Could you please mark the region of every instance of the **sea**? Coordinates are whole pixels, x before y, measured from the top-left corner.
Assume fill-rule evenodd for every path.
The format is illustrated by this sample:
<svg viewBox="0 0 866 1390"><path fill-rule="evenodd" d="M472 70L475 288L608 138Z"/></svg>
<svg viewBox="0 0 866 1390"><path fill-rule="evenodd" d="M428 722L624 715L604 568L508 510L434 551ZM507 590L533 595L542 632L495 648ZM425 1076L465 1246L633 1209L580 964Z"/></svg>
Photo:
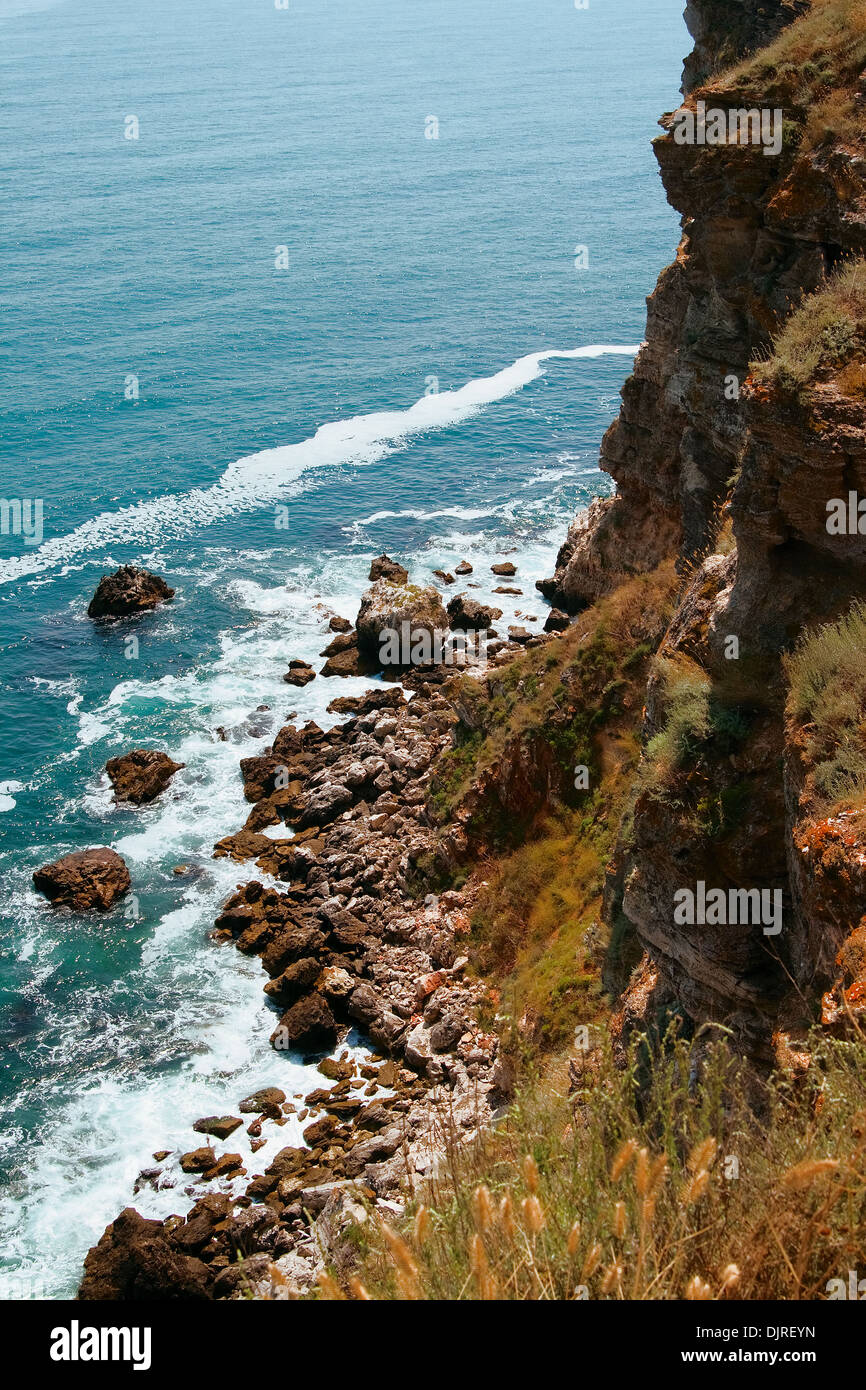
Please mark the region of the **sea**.
<svg viewBox="0 0 866 1390"><path fill-rule="evenodd" d="M319 678L298 690L281 680L292 657L318 662L332 614L354 619L373 556L386 551L422 583L468 559L474 598L493 598L492 563L512 559L522 595L496 599L508 622L543 624L545 609L534 580L550 574L569 519L612 484L598 468L598 448L645 328L645 299L680 236L650 149L660 113L677 107L682 56L690 45L676 0L149 0L0 0L0 495L0 1298L71 1297L87 1250L124 1205L154 1217L187 1210L196 1195L171 1158L154 1179L154 1151L195 1148L194 1119L231 1112L256 1087L275 1084L297 1097L322 1079L302 1057L273 1052L261 965L208 938L219 904L249 872L211 852L246 817L238 760L263 749L287 718L333 723L327 704L372 682ZM129 863L133 893L105 918L58 913L32 891L32 870L66 852L111 844ZM94 624L85 611L100 576L128 562L157 571L176 589L175 601L132 623ZM138 746L163 748L185 765L161 800L137 810L113 804L105 760ZM300 1141L295 1118L247 1166L260 1172L273 1148ZM242 1129L223 1147L246 1152Z"/></svg>

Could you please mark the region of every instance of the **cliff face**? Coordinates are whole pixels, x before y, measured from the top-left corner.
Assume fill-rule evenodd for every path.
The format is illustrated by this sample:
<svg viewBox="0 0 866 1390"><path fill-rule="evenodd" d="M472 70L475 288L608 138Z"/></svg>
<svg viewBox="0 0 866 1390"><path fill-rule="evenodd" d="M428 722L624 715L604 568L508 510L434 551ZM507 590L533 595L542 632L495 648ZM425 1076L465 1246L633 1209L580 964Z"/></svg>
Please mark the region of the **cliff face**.
<svg viewBox="0 0 866 1390"><path fill-rule="evenodd" d="M750 109L782 110L785 140L779 155L766 155L761 145L705 145L676 143L673 112L661 120L666 132L654 144L668 199L683 216L683 237L674 263L663 272L649 300L646 339L623 391L621 412L603 441L601 465L617 482L617 496L596 503L589 524L578 518L561 550L554 579L544 582L544 593L572 613L613 587L627 573L653 568L672 548L692 559L712 546L719 508L742 461L750 428L741 393L753 357L762 350L802 296L816 289L844 257L866 249L866 171L862 151L846 129L841 139L833 135L833 102L819 65L829 56L837 106L863 124L857 86L866 51L825 53L826 36L807 27L801 45L751 61L690 91L684 108L695 113L699 101L726 112ZM794 5L761 6L746 0L739 4L693 3L688 10L693 31L701 34L693 71L718 66L711 56L726 52L731 31L738 50L749 35L766 33L790 19ZM817 10L841 9L843 26L863 18L863 6L825 2ZM810 66L799 50L811 51L816 77L812 86L800 76ZM826 130L815 112L829 105ZM785 33L816 23L810 15ZM728 21L732 11L743 19L732 31Z"/></svg>
<svg viewBox="0 0 866 1390"><path fill-rule="evenodd" d="M684 585L676 614L656 657L647 693L643 758L634 792L634 813L621 842L609 918L624 914L647 955L619 1014L620 1029L672 1003L694 1024L719 1020L754 1058L770 1061L781 1034L814 1019L821 990L831 990L846 967L856 986L859 957L851 941L864 910L861 836L844 811L828 819L803 800L804 764L797 752L798 729L785 719L786 681L780 658L809 629L840 614L866 589L866 536L828 532L828 501L866 492L866 404L859 365L845 374L844 363L866 358L866 344L825 317L815 328L836 368L792 385L778 360L767 373L752 371L800 305L866 249L866 5L838 0L769 6L694 0L686 15L697 45L685 69L686 107L664 118L655 149L668 197L683 216L683 239L648 302L647 335L602 448L602 466L616 480L617 492L573 523L552 578L539 587L572 613L622 584L623 577L676 555ZM699 102L726 112L752 108L785 113L780 153L768 156L760 145L679 143L676 132L684 110L696 114ZM698 894L703 889L761 891L782 904L780 924L738 920L728 904L718 921L677 921L677 894ZM770 39L770 47L717 76L722 65ZM791 350L795 365L809 353L808 326Z"/></svg>

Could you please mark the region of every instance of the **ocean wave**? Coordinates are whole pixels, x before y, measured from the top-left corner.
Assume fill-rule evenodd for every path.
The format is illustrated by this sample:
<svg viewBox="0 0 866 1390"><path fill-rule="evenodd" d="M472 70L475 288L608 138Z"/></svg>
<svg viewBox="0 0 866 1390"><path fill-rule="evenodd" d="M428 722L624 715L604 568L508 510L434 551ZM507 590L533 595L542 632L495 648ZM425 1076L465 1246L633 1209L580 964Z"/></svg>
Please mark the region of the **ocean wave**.
<svg viewBox="0 0 866 1390"><path fill-rule="evenodd" d="M291 445L278 446L235 460L214 485L178 494L168 494L97 515L66 535L51 538L32 552L0 562L0 585L62 565L91 550L133 541L154 543L183 536L225 518L275 502L289 494L308 471L349 464L364 465L374 463L420 435L453 427L482 412L486 407L515 393L540 376L547 361L637 354L637 346L603 344L528 354L494 375L475 379L458 389L422 397L407 409L377 412L322 425L312 437Z"/></svg>

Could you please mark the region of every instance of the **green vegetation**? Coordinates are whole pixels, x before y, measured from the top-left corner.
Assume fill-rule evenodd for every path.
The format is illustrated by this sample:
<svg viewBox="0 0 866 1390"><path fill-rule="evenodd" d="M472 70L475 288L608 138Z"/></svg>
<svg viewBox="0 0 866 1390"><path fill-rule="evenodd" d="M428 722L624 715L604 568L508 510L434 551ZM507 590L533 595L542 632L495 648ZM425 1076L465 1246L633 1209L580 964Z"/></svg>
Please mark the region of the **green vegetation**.
<svg viewBox="0 0 866 1390"><path fill-rule="evenodd" d="M798 394L817 382L835 379L841 388L860 395L866 382L866 261L860 260L844 267L814 294L805 299L773 341L771 356L767 360L753 363L751 369L755 379L760 385Z"/></svg>
<svg viewBox="0 0 866 1390"><path fill-rule="evenodd" d="M577 1092L570 1098L565 1058L523 1091L501 1125L470 1145L459 1145L444 1125L448 1164L418 1195L399 1231L368 1221L359 1230L354 1271L323 1278L319 1296L385 1299L824 1299L830 1282L866 1265L866 1041L843 1043L818 1035L811 1039L812 1067L799 1081L778 1073L756 1098L754 1080L721 1040L686 1042L670 1033L648 1072L644 1040L634 1039L625 1068L618 1071L604 1046L571 1063ZM697 1068L701 1085L689 1085Z"/></svg>
<svg viewBox="0 0 866 1390"><path fill-rule="evenodd" d="M549 822L538 836L509 855L484 865L485 882L472 921L472 965L492 984L501 1003L498 1021L510 1020L512 1026L503 1030L510 1048L551 1050L569 1041L578 1022L587 1023L600 1017L605 1006L600 970L606 938L600 924L604 866L610 847L609 822L594 822L591 812L574 812Z"/></svg>
<svg viewBox="0 0 866 1390"><path fill-rule="evenodd" d="M796 119L798 145L801 152L818 147L827 140L862 147L865 133L862 112L856 104L858 78L866 63L866 0L813 0L809 11L781 32L769 46L727 70L710 83L711 90L753 94L763 105L778 104ZM791 143L786 129L785 147Z"/></svg>
<svg viewBox="0 0 866 1390"><path fill-rule="evenodd" d="M842 618L805 635L785 664L790 687L787 710L789 718L802 727L804 759L810 771L810 784L820 803L828 810L840 804L857 808L866 805L866 603L858 601Z"/></svg>

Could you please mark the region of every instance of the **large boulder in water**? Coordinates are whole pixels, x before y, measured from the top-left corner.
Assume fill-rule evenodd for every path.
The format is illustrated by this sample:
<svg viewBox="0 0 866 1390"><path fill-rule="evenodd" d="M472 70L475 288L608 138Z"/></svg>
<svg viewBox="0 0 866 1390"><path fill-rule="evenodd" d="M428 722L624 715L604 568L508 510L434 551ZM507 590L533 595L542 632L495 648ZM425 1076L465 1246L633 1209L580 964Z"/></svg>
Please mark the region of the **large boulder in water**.
<svg viewBox="0 0 866 1390"><path fill-rule="evenodd" d="M49 899L53 906L66 906L79 911L107 911L130 887L131 879L125 862L116 852L106 847L98 847L70 854L35 871L33 877L34 887Z"/></svg>
<svg viewBox="0 0 866 1390"><path fill-rule="evenodd" d="M447 634L448 620L439 592L433 587L424 587L380 579L364 593L356 624L359 651L383 667L406 665L411 663L400 658L409 654L418 639L423 639L421 645L432 649L435 634ZM391 651L399 651L398 660L393 660Z"/></svg>
<svg viewBox="0 0 866 1390"><path fill-rule="evenodd" d="M142 804L153 801L168 785L173 775L186 765L174 761L164 752L157 750L134 749L124 755L109 760L106 765L106 771L114 788L116 800Z"/></svg>
<svg viewBox="0 0 866 1390"><path fill-rule="evenodd" d="M88 615L92 618L129 616L151 610L161 603L170 601L175 593L162 578L145 570L130 566L122 566L114 574L102 576L88 608Z"/></svg>

